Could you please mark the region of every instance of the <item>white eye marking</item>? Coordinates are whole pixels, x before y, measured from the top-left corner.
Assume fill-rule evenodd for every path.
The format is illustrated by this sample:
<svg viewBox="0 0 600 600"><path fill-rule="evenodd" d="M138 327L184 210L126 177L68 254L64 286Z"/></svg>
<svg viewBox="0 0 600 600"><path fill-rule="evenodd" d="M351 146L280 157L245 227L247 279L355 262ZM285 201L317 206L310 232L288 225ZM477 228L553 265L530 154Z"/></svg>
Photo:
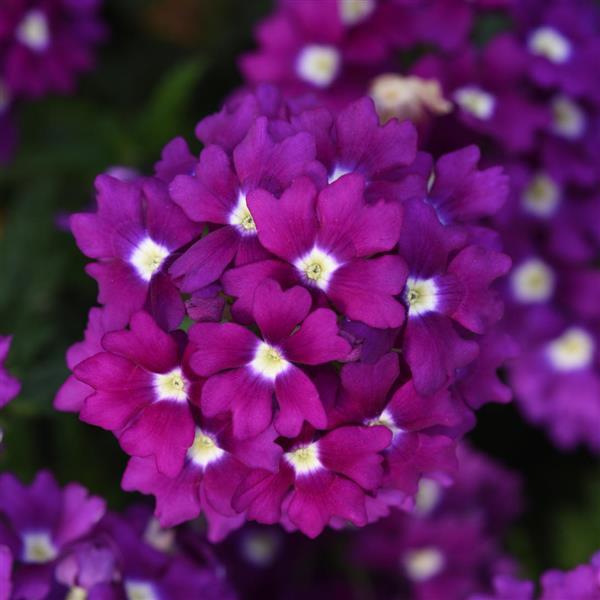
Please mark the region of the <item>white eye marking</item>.
<svg viewBox="0 0 600 600"><path fill-rule="evenodd" d="M493 116L496 105L496 100L494 96L487 92L475 86L466 86L455 91L453 97L454 100L460 107L464 111L471 114L481 120L487 121Z"/></svg>
<svg viewBox="0 0 600 600"><path fill-rule="evenodd" d="M290 363L285 359L281 351L277 348L265 342L260 342L255 352L255 356L250 365L254 371L267 378L273 380L280 374L284 372L288 368Z"/></svg>
<svg viewBox="0 0 600 600"><path fill-rule="evenodd" d="M368 18L375 8L375 4L374 0L339 0L339 9L341 21L346 25L352 26L361 22Z"/></svg>
<svg viewBox="0 0 600 600"><path fill-rule="evenodd" d="M240 191L238 195L238 200L236 206L229 216L229 220L230 224L236 226L243 235L252 235L256 234L256 226L253 218L248 208L246 195Z"/></svg>
<svg viewBox="0 0 600 600"><path fill-rule="evenodd" d="M340 265L334 258L325 252L315 246L313 249L294 263L296 267L304 277L308 284L314 285L323 290L327 289L331 277L335 271Z"/></svg>
<svg viewBox="0 0 600 600"><path fill-rule="evenodd" d="M543 261L535 258L531 258L515 268L511 276L511 285L515 298L521 302L526 303L534 303L547 301L551 297L554 290L555 280L554 274L551 268Z"/></svg>
<svg viewBox="0 0 600 600"><path fill-rule="evenodd" d="M140 277L148 282L156 272L159 271L164 261L170 254L169 250L165 247L153 241L150 237L146 237L135 249L130 258L130 263L133 265Z"/></svg>
<svg viewBox="0 0 600 600"><path fill-rule="evenodd" d="M202 467L205 467L214 462L218 461L226 452L218 446L215 438L211 435L197 428L195 437L191 447L188 450L188 458L195 464Z"/></svg>
<svg viewBox="0 0 600 600"><path fill-rule="evenodd" d="M552 131L557 135L566 139L573 140L580 139L585 132L587 124L586 114L579 105L567 97L563 96L557 96L552 101L551 106L553 118L552 127Z"/></svg>
<svg viewBox="0 0 600 600"><path fill-rule="evenodd" d="M154 374L154 383L158 398L158 400L174 400L182 402L187 400L187 382L180 368L176 368L165 374Z"/></svg>
<svg viewBox="0 0 600 600"><path fill-rule="evenodd" d="M589 366L592 362L595 350L595 343L592 337L583 329L576 327L572 327L548 345L547 354L551 362L556 369L560 371L570 371L583 369Z"/></svg>
<svg viewBox="0 0 600 600"><path fill-rule="evenodd" d="M438 303L437 295L438 291L437 285L433 279L424 279L408 278L406 284L406 290L404 296L405 300L408 305L408 312L409 316L421 315L436 310Z"/></svg>
<svg viewBox="0 0 600 600"><path fill-rule="evenodd" d="M443 569L445 565L445 560L444 556L437 548L430 547L413 550L406 553L403 558L403 565L409 578L414 581L419 582L427 581L440 573Z"/></svg>
<svg viewBox="0 0 600 600"><path fill-rule="evenodd" d="M23 534L23 561L29 563L42 564L53 560L59 554L48 532L32 532Z"/></svg>
<svg viewBox="0 0 600 600"><path fill-rule="evenodd" d="M317 443L313 443L309 445L297 448L285 454L284 456L288 463L293 467L296 474L299 475L303 475L311 473L323 468L323 467L319 459L319 453Z"/></svg>
<svg viewBox="0 0 600 600"><path fill-rule="evenodd" d="M537 173L531 180L523 192L522 199L523 205L526 211L538 217L546 218L551 216L556 212L561 200L561 190L554 180L544 173Z"/></svg>
<svg viewBox="0 0 600 600"><path fill-rule="evenodd" d="M298 77L308 83L321 88L326 88L333 82L337 75L341 64L341 57L339 52L334 46L320 45L315 44L304 47L298 56L296 65L296 69Z"/></svg>
<svg viewBox="0 0 600 600"><path fill-rule="evenodd" d="M562 64L569 60L572 53L572 48L568 39L555 29L550 27L545 26L537 29L530 35L528 42L528 48L532 54L543 57L556 64Z"/></svg>
<svg viewBox="0 0 600 600"><path fill-rule="evenodd" d="M16 39L31 50L36 52L40 52L46 49L50 42L50 32L48 22L46 17L42 11L34 9L29 11L25 16L17 28L16 33Z"/></svg>

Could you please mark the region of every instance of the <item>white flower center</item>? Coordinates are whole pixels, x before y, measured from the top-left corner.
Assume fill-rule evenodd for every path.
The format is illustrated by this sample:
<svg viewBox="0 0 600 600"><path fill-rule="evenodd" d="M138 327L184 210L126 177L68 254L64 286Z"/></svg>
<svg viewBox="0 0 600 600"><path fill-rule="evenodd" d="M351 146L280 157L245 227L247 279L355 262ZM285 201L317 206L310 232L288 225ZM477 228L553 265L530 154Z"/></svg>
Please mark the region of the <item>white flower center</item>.
<svg viewBox="0 0 600 600"><path fill-rule="evenodd" d="M419 279L408 277L406 285L406 290L404 295L408 308L409 316L421 315L436 310L438 302L437 295L438 290L434 279Z"/></svg>
<svg viewBox="0 0 600 600"><path fill-rule="evenodd" d="M161 267L164 261L170 254L169 250L165 247L153 241L150 237L146 237L135 249L130 258L130 263L134 266L140 277L146 281L150 281L152 277Z"/></svg>
<svg viewBox="0 0 600 600"><path fill-rule="evenodd" d="M230 224L236 226L243 235L252 235L256 234L256 226L253 218L248 208L246 195L240 191L238 195L238 200L236 206L229 216L229 220Z"/></svg>
<svg viewBox="0 0 600 600"><path fill-rule="evenodd" d="M315 246L311 251L294 263L296 267L301 273L309 284L314 285L323 290L327 289L330 280L334 272L340 265L334 258Z"/></svg>
<svg viewBox="0 0 600 600"><path fill-rule="evenodd" d="M154 586L150 583L139 581L131 581L125 581L125 592L127 600L159 600L159 596L156 592Z"/></svg>
<svg viewBox="0 0 600 600"><path fill-rule="evenodd" d="M187 383L181 368L176 368L165 374L154 374L154 385L158 400L174 400L180 402L187 401Z"/></svg>
<svg viewBox="0 0 600 600"><path fill-rule="evenodd" d="M289 367L289 363L284 357L281 351L277 348L265 342L260 342L255 352L254 358L250 364L253 369L261 375L269 379L274 380L277 376L283 372Z"/></svg>
<svg viewBox="0 0 600 600"><path fill-rule="evenodd" d="M188 450L188 458L195 464L204 468L210 464L220 459L226 453L217 444L213 436L197 428L195 437L191 447Z"/></svg>
<svg viewBox="0 0 600 600"><path fill-rule="evenodd" d="M419 481L419 485L415 500L415 511L420 514L424 515L428 514L436 507L440 500L442 492L440 484L434 480L427 478L423 478Z"/></svg>
<svg viewBox="0 0 600 600"><path fill-rule="evenodd" d="M559 64L564 63L569 60L572 52L572 48L568 39L555 29L546 25L537 29L529 36L528 45L529 50L532 54L543 57L554 63Z"/></svg>
<svg viewBox="0 0 600 600"><path fill-rule="evenodd" d="M313 443L309 445L300 447L285 454L285 458L290 465L294 468L296 475L303 475L315 472L323 467L319 459L318 443Z"/></svg>
<svg viewBox="0 0 600 600"><path fill-rule="evenodd" d="M524 190L522 198L523 205L526 211L538 217L546 218L551 216L556 212L561 200L561 190L554 180L544 173L539 173L533 177L527 186Z"/></svg>
<svg viewBox="0 0 600 600"><path fill-rule="evenodd" d="M426 110L434 114L444 114L450 112L453 106L445 99L439 82L435 80L427 80L412 76L406 77L395 74L383 74L374 79L370 87L369 94L375 103L380 119L386 121L393 117L402 119L420 120L426 114Z"/></svg>
<svg viewBox="0 0 600 600"><path fill-rule="evenodd" d="M523 303L530 303L545 302L551 297L554 290L555 282L555 277L553 271L546 263L539 259L535 258L531 258L514 269L511 278L511 284L513 293L516 299Z"/></svg>
<svg viewBox="0 0 600 600"><path fill-rule="evenodd" d="M579 105L567 97L563 96L557 96L552 101L551 106L553 118L552 127L552 131L557 135L570 140L580 139L584 133L586 128L587 120L585 113Z"/></svg>
<svg viewBox="0 0 600 600"><path fill-rule="evenodd" d="M454 101L459 105L461 109L481 120L489 120L494 114L496 103L495 97L489 93L475 86L466 86L455 90L453 97Z"/></svg>
<svg viewBox="0 0 600 600"><path fill-rule="evenodd" d="M46 532L31 532L23 535L23 561L29 563L45 563L53 560L58 555L58 551L52 541L51 536Z"/></svg>
<svg viewBox="0 0 600 600"><path fill-rule="evenodd" d="M402 429L397 426L393 417L389 411L386 408L378 417L368 420L364 423L368 426L385 426L392 432L394 436L402 432Z"/></svg>
<svg viewBox="0 0 600 600"><path fill-rule="evenodd" d="M341 21L346 25L351 26L356 24L366 19L373 11L375 7L375 0L339 0L339 8Z"/></svg>
<svg viewBox="0 0 600 600"><path fill-rule="evenodd" d="M24 45L36 52L44 51L48 46L50 42L50 33L47 18L41 10L32 9L27 13L17 28L16 33L16 38Z"/></svg>
<svg viewBox="0 0 600 600"><path fill-rule="evenodd" d="M341 57L339 51L333 46L315 44L304 47L297 58L296 69L298 77L306 82L321 88L326 88L333 82L337 75L341 64Z"/></svg>
<svg viewBox="0 0 600 600"><path fill-rule="evenodd" d="M349 173L351 173L351 170L345 168L338 165L336 165L333 171L329 176L328 179L328 183L330 184L336 181L341 177Z"/></svg>
<svg viewBox="0 0 600 600"><path fill-rule="evenodd" d="M166 553L171 553L175 547L175 540L176 534L174 529L168 528L162 528L159 522L156 518L152 517L147 524L144 534L144 540L147 544L160 551Z"/></svg>
<svg viewBox="0 0 600 600"><path fill-rule="evenodd" d="M403 565L409 578L413 581L418 582L426 581L438 575L443 569L445 565L445 560L444 556L438 549L431 547L427 547L409 551L403 556Z"/></svg>
<svg viewBox="0 0 600 600"><path fill-rule="evenodd" d="M88 596L88 592L84 588L77 586L73 586L75 587L71 587L64 600L87 600Z"/></svg>
<svg viewBox="0 0 600 600"><path fill-rule="evenodd" d="M242 552L247 561L254 565L261 567L266 567L272 563L276 553L278 545L273 533L269 532L250 532L242 539Z"/></svg>
<svg viewBox="0 0 600 600"><path fill-rule="evenodd" d="M592 362L595 350L595 344L593 338L583 329L576 327L572 327L566 331L560 336L549 344L547 351L549 359L555 368L560 371L569 371L583 369L589 366Z"/></svg>

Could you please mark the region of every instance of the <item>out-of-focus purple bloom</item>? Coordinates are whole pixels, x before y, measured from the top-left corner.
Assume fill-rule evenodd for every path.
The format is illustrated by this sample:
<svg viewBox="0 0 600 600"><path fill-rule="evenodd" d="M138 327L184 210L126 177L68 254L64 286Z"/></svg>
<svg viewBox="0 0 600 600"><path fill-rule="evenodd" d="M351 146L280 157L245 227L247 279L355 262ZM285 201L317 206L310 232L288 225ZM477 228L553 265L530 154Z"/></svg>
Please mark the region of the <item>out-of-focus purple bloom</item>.
<svg viewBox="0 0 600 600"><path fill-rule="evenodd" d="M0 547L4 546L9 549L14 561L13 586L14 597L35 600L45 598L52 584L54 567L64 552L82 537L88 535L104 515L106 503L98 497L90 496L83 486L72 483L61 490L49 472L40 472L29 487L23 486L11 473L0 474L0 513L2 520L0 531ZM5 562L7 558L6 548L3 553Z"/></svg>
<svg viewBox="0 0 600 600"><path fill-rule="evenodd" d="M4 362L6 361L10 348L12 340L12 337L0 336L0 409L17 396L21 388L20 382L8 373L4 367Z"/></svg>
<svg viewBox="0 0 600 600"><path fill-rule="evenodd" d="M26 0L6 0L0 8L0 51L4 79L17 96L38 97L49 92L69 93L73 91L77 74L93 67L95 46L105 37L105 29L98 15L100 1L48 0L31 2Z"/></svg>

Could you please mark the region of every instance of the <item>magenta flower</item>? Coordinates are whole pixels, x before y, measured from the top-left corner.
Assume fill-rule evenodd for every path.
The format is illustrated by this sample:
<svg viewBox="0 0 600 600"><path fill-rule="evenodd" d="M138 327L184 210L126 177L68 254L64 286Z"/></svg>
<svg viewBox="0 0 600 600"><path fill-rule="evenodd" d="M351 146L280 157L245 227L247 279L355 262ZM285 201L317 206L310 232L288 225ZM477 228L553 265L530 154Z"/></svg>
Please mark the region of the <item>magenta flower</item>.
<svg viewBox="0 0 600 600"><path fill-rule="evenodd" d="M4 363L9 353L12 337L8 337L0 336L0 409L4 406L19 394L21 387L20 382L6 371L4 367Z"/></svg>
<svg viewBox="0 0 600 600"><path fill-rule="evenodd" d="M328 183L333 182L348 173L360 173L365 179L368 199L376 202L382 198L389 200L402 198L403 182L398 176L399 171L413 164L417 156L417 132L413 124L408 121L400 123L394 118L381 127L373 102L370 98L363 98L350 104L338 113L333 114L323 108L307 110L291 118L292 123L296 129L310 133L316 141L317 158L325 167Z"/></svg>
<svg viewBox="0 0 600 600"><path fill-rule="evenodd" d="M393 254L374 255L391 251L398 240L402 219L400 206L395 203L380 202L370 205L364 199L364 180L361 175L351 174L328 186L317 195L316 189L308 179L298 179L279 199L260 189L248 197L249 207L257 227L259 240L265 248L288 264L284 266L272 260L252 264L244 273L241 269L229 271L224 278L225 291L241 298L241 306L246 306L261 278L267 276L297 281L318 295L324 295L343 315L375 327L398 327L404 320L404 308L394 297L402 291L406 277L406 267L401 257Z"/></svg>
<svg viewBox="0 0 600 600"><path fill-rule="evenodd" d="M166 271L172 254L191 241L199 232L199 227L188 220L181 210L169 200L164 184L152 178L142 183L128 183L103 175L95 181L98 192L98 211L92 214L82 213L71 217L71 227L79 247L88 256L99 261L89 264L86 271L99 282L99 302L104 305L109 319L127 319L136 311L146 307L167 328L176 328L184 317L184 306L179 294Z"/></svg>
<svg viewBox="0 0 600 600"><path fill-rule="evenodd" d="M255 470L248 475L238 490L234 499L234 507L238 510L247 510L248 517L263 523L276 523L282 518L283 512L292 525L310 537L316 537L333 517L340 517L359 526L366 525L365 493L378 487L382 473L382 457L377 453L389 446L391 434L385 427L342 427L329 432L317 440L303 435L283 456L278 473L274 474L263 469Z"/></svg>
<svg viewBox="0 0 600 600"><path fill-rule="evenodd" d="M312 299L309 293L301 287L294 287L284 292L275 281L267 280L258 285L254 296L253 316L261 332L260 338L247 329L234 323L217 324L199 323L190 330L190 339L198 346L191 358L190 365L200 376L209 377L202 390L202 411L208 418L230 410L232 415L234 435L243 438L252 437L263 431L272 423L272 398L274 393L280 410L273 421L277 431L288 438L299 435L304 420L320 430L326 427L326 416L317 389L309 376L298 365L318 365L345 358L351 350L349 344L340 336L335 313L329 309L319 308L311 312Z"/></svg>
<svg viewBox="0 0 600 600"><path fill-rule="evenodd" d="M462 328L481 335L502 316L502 304L489 287L493 281L508 271L511 263L507 256L480 246L466 245L464 235L460 230L442 226L431 207L420 201L406 203L404 221L399 242L400 254L406 259L409 274L404 295L408 313L407 326L404 334L405 358L411 368L416 389L423 394L431 393L453 380L456 369L464 368L476 358L478 351L477 343L461 334Z"/></svg>
<svg viewBox="0 0 600 600"><path fill-rule="evenodd" d="M132 456L155 457L157 467L161 472L174 477L182 470L187 450L193 442L195 429L191 406L199 404L201 384L189 367L189 359L192 348L181 351L181 339L163 332L147 313L139 312L132 317L129 330L106 333L102 339L103 352L93 355L77 365L74 370L76 378L93 389L80 410L80 419L111 431L117 436L123 449Z"/></svg>
<svg viewBox="0 0 600 600"><path fill-rule="evenodd" d="M277 83L287 94L296 95L309 91L329 93L320 95L328 102L337 95L341 98L348 98L347 88L351 87L353 78L358 77L371 65L384 61L388 57L392 29L388 17L391 8L374 0L359 2L349 0L326 0L318 4L288 1L282 2L280 8L272 15L259 24L256 35L260 48L254 53L243 56L240 62L241 69L250 83ZM361 91L354 91L349 97L360 95Z"/></svg>
<svg viewBox="0 0 600 600"><path fill-rule="evenodd" d="M138 491L156 496L155 514L163 527L172 526L196 518L202 511L208 522L208 534L211 541L220 541L231 531L241 526L246 520L245 514L236 512L232 507L232 498L241 482L253 467L276 472L282 451L274 442L277 434L271 427L252 439L240 440L234 436L230 425L227 421L209 420L203 419L201 425L196 427L194 439L187 452L185 466L175 478L170 478L157 470L155 463L151 458L131 458L124 474L122 484L124 489Z"/></svg>
<svg viewBox="0 0 600 600"><path fill-rule="evenodd" d="M105 513L105 502L99 498L92 496L80 485L73 483L61 490L49 472L40 472L29 487L23 486L13 475L6 473L0 475L0 514L3 524L0 530L0 547L8 548L14 560L13 589L14 597L35 600L46 598L52 583L54 566L61 555L70 545L91 532ZM0 569L7 570L6 563ZM7 555L4 549L5 560Z"/></svg>
<svg viewBox="0 0 600 600"><path fill-rule="evenodd" d="M182 278L181 290L190 292L206 286L218 279L231 261L242 265L269 256L258 241L256 225L247 205L247 197L255 188L263 187L279 195L296 177L310 168L314 155L314 142L307 134L302 133L289 137L276 144L269 135L267 118L259 117L244 139L233 151L233 162L219 146L209 146L203 150L198 163L192 175L177 176L170 187L171 196L181 207L190 219L198 223L210 223L221 225L197 242L170 267L170 274L176 278Z"/></svg>
<svg viewBox="0 0 600 600"><path fill-rule="evenodd" d="M418 394L412 381L405 382L395 390L400 374L398 357L393 354L386 354L374 364L351 363L344 366L341 372L341 388L329 417L329 426L348 424L382 425L388 428L392 434L392 442L385 451L384 474L381 488L403 492L398 498L410 498L415 495L420 478L428 474L448 481L456 470L455 443L445 434L443 429L457 427L467 416L464 406L445 389L427 398Z"/></svg>
<svg viewBox="0 0 600 600"><path fill-rule="evenodd" d="M68 367L72 370L84 360L104 351L102 344L102 339L105 334L111 331L121 330L127 325L127 321L118 317L114 319L105 309L97 308L92 308L89 313L88 322L84 336L84 340L72 345L67 352L66 359ZM72 373L59 390L54 401L54 406L57 410L72 412L81 412L85 399L93 393L94 389L84 383Z"/></svg>
<svg viewBox="0 0 600 600"><path fill-rule="evenodd" d="M98 16L100 1L54 0L38 1L12 0L1 4L0 11L0 45L3 49L4 77L10 87L17 94L29 97L38 97L50 91L66 93L73 91L77 73L91 69L94 62L94 47L105 37L105 28Z"/></svg>

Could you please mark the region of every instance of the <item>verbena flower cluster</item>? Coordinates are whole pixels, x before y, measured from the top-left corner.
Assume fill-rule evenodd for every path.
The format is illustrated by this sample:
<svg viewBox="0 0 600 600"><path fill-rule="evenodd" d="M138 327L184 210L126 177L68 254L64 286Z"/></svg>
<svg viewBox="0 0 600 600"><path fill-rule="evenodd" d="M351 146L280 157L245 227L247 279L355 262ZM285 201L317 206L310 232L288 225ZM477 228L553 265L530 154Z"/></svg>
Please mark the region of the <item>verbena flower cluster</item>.
<svg viewBox="0 0 600 600"><path fill-rule="evenodd" d="M258 49L240 60L248 83L271 82L280 84L288 94L310 93L317 101L337 108L365 93L371 94L382 122L394 116L415 120L424 135L424 147L435 154L451 151L470 143L486 148L486 161L506 166L511 179L511 200L495 220L505 251L512 257L515 267L504 292L509 309L501 328L518 342L521 356L509 368L509 378L525 418L546 428L555 443L565 449L583 443L600 452L600 305L597 301L600 284L597 261L600 250L600 197L598 193L598 169L600 130L600 83L596 75L600 53L600 8L590 0L536 0L463 2L459 0L414 1L334 0L317 3L280 0L274 13L257 27ZM482 36L489 8L506 21L505 30ZM416 58L399 63L397 55L408 49Z"/></svg>
<svg viewBox="0 0 600 600"><path fill-rule="evenodd" d="M171 598L206 598L210 600L231 600L236 597L225 580L223 569L207 549L204 556L196 551L192 553L178 543L175 532L162 530L144 507L131 507L123 516L108 512L102 499L91 495L81 485L73 483L61 488L48 472L44 471L37 474L30 486L24 486L11 473L0 474L0 600L39 600L50 598L120 600Z"/></svg>
<svg viewBox="0 0 600 600"><path fill-rule="evenodd" d="M18 136L13 117L14 110L22 102L39 98L49 93L69 93L73 91L77 74L92 68L94 60L94 47L105 37L105 29L98 15L102 0L4 0L0 4L0 162L10 159Z"/></svg>
<svg viewBox="0 0 600 600"><path fill-rule="evenodd" d="M507 180L499 168L478 169L479 152L472 146L434 160L416 149L417 134L411 123L392 120L381 127L371 100L361 99L335 116L326 109L287 103L269 86L236 96L217 114L202 120L196 131L205 147L196 159L179 138L167 146L153 176L126 183L104 174L97 179L98 211L72 216L71 227L81 251L94 260L86 269L98 282L100 308L92 309L84 341L70 349L67 360L74 373L56 396L56 408L78 412L82 420L112 431L131 458L121 485L156 497L156 515L165 526L206 514L213 541L248 520L280 524L315 537L328 525L364 525L387 514L390 506L410 507L421 475L447 481L455 468L454 443L473 423L473 411L486 401L507 401L511 395L496 377L496 369L511 348L493 328L503 310L492 284L509 269L510 259L497 251L495 233L473 223L481 216L494 214L506 198Z"/></svg>

